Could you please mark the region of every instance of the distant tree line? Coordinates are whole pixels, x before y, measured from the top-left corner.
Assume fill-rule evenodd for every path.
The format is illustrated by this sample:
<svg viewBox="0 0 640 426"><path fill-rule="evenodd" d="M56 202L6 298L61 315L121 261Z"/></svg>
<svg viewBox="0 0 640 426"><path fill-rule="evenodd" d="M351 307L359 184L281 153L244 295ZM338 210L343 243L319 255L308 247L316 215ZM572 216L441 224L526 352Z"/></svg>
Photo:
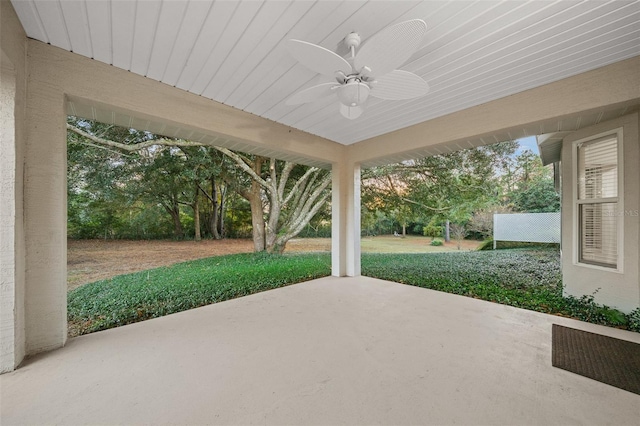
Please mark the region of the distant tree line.
<svg viewBox="0 0 640 426"><path fill-rule="evenodd" d="M549 212L560 211L560 197L554 188L552 168L543 166L539 156L528 150L517 154L519 146L515 140L499 143L366 170L362 178L362 223L363 235L397 232L402 235L417 234L435 237L443 237L447 228L459 238L467 236L482 239L492 236L493 212Z"/></svg>
<svg viewBox="0 0 640 426"><path fill-rule="evenodd" d="M68 117L68 235L72 238L185 239L253 237L255 251L282 252L287 242L295 236L326 237L331 236L330 171L265 157L247 154L192 141L165 137L147 132ZM543 167L538 156L528 150L516 155L517 141L502 143L364 170L362 176L362 235L374 235L395 233L442 236L447 223L450 230L477 238L491 236L492 212L546 212L559 210L559 196L554 190L552 172L548 167Z"/></svg>

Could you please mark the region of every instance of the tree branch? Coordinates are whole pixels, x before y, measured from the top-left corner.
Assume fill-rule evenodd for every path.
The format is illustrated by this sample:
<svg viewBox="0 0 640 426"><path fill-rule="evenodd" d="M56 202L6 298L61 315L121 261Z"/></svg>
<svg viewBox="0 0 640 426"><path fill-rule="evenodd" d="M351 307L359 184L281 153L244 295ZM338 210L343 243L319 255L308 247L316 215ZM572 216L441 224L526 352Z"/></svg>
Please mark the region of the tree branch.
<svg viewBox="0 0 640 426"><path fill-rule="evenodd" d="M216 202L215 201L209 193L203 188L202 187L198 181L196 184L198 188L205 196L209 201L214 202Z"/></svg>
<svg viewBox="0 0 640 426"><path fill-rule="evenodd" d="M203 143L192 142L179 139L171 139L161 138L133 144L125 144L102 138L86 132L72 125L67 124L67 129L99 145L113 147L128 152L133 152L142 150L156 145L165 146L188 147L199 146L203 146Z"/></svg>
<svg viewBox="0 0 640 426"><path fill-rule="evenodd" d="M213 146L213 148L221 152L229 157L234 160L239 167L248 174L261 186L266 189L269 189L269 184L250 167L239 155L232 151L226 148Z"/></svg>
<svg viewBox="0 0 640 426"><path fill-rule="evenodd" d="M284 192L286 184L289 178L291 172L295 166L295 164L287 161L284 166L282 171L280 175L280 181L277 189L278 197L282 204L287 204L284 200ZM294 185L294 189L295 187L297 185Z"/></svg>
<svg viewBox="0 0 640 426"><path fill-rule="evenodd" d="M436 208L428 206L410 199L404 198L399 198L403 201L414 204L433 211L447 211L451 209L450 207L442 208Z"/></svg>
<svg viewBox="0 0 640 426"><path fill-rule="evenodd" d="M311 175L311 174L321 170L314 167L310 167L301 178L297 180L289 192L286 198L283 199L282 204L284 205L288 203L291 199L299 190L301 185L303 185ZM284 186L281 191L284 192Z"/></svg>
<svg viewBox="0 0 640 426"><path fill-rule="evenodd" d="M107 151L115 154L124 156L125 157L132 158L132 156L112 149L110 147L106 147L98 144L87 142L86 141L72 140L71 143L89 146Z"/></svg>

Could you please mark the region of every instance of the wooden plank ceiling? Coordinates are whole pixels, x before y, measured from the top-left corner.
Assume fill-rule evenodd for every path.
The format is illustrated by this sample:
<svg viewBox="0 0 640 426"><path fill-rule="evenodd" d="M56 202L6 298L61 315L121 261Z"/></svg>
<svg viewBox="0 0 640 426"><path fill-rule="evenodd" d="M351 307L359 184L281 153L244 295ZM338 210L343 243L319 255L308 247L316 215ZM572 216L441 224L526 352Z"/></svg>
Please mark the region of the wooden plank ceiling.
<svg viewBox="0 0 640 426"><path fill-rule="evenodd" d="M347 145L366 139L626 59L640 54L640 3L636 1L487 1L342 1L276 0L272 1L100 0L11 0L29 37L214 100L253 114ZM298 91L324 80L295 61L285 48L286 40L294 38L317 44L344 55L348 54L341 42L348 33L356 31L365 39L391 24L414 18L421 18L429 25L422 47L400 68L421 75L431 86L429 95L409 101L387 101L370 98L364 114L356 120L345 119L338 111L338 103L331 98L299 106L286 106L284 100Z"/></svg>

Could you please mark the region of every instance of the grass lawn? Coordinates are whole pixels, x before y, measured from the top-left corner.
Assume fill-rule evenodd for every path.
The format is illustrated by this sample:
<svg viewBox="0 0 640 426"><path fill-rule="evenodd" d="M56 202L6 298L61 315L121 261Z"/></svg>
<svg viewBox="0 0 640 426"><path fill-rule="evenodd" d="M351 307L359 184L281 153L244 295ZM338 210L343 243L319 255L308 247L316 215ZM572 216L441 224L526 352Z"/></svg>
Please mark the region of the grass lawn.
<svg viewBox="0 0 640 426"><path fill-rule="evenodd" d="M458 251L457 241L452 240L440 246L434 246L430 245L432 238L415 235L408 235L404 237L397 237L393 235L380 235L376 236L361 237L361 253L429 253ZM287 243L286 252L331 251L331 238L300 238L291 240ZM469 240L464 240L460 242L460 251L466 251L475 250L481 245L481 241Z"/></svg>
<svg viewBox="0 0 640 426"><path fill-rule="evenodd" d="M207 258L120 276L84 285L68 293L69 336L74 336L119 326L329 275L331 258L329 253L291 253L280 256L261 253L248 253ZM416 254L384 254L366 253L362 255L362 275L488 300L531 310L568 316L600 324L640 330L640 315L628 316L609 308L595 305L592 295L578 299L562 297L559 252L553 249L516 249L510 250Z"/></svg>
<svg viewBox="0 0 640 426"><path fill-rule="evenodd" d="M361 249L362 253L434 253L458 251L458 242L452 239L450 242L445 242L440 246L434 246L430 245L432 238L422 236L410 235L403 237L396 237L392 235L383 235L372 237L361 237ZM460 243L460 251L474 251L480 246L481 242L473 240L462 240Z"/></svg>

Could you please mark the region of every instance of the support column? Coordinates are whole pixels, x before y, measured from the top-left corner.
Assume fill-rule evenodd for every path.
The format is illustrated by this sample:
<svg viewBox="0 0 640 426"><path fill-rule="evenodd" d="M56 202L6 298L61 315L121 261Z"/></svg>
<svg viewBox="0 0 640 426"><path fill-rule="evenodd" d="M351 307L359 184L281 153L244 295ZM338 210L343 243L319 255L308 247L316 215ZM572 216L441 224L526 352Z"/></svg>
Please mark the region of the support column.
<svg viewBox="0 0 640 426"><path fill-rule="evenodd" d="M360 217L360 165L349 162L333 164L332 173L332 276L357 276L361 275L360 250L360 234L361 230Z"/></svg>
<svg viewBox="0 0 640 426"><path fill-rule="evenodd" d="M20 261L21 197L21 162L16 136L15 120L16 76L15 70L2 51L2 61L0 65L0 131L0 151L2 155L0 162L0 308L0 373L14 370L24 357L24 312L22 308L24 292Z"/></svg>
<svg viewBox="0 0 640 426"><path fill-rule="evenodd" d="M0 373L15 370L25 356L25 265L23 207L23 173L25 137L26 67L26 36L9 1L0 0L0 153L0 233Z"/></svg>
<svg viewBox="0 0 640 426"><path fill-rule="evenodd" d="M66 115L63 90L51 78L45 67L35 63L31 57L28 85L26 117L27 129L27 139L25 157L24 208L25 228L26 268L25 276L26 286L25 304L26 330L26 353L30 355L63 346L67 338L67 306L66 235L67 231L66 216L66 161L67 157L66 142Z"/></svg>

